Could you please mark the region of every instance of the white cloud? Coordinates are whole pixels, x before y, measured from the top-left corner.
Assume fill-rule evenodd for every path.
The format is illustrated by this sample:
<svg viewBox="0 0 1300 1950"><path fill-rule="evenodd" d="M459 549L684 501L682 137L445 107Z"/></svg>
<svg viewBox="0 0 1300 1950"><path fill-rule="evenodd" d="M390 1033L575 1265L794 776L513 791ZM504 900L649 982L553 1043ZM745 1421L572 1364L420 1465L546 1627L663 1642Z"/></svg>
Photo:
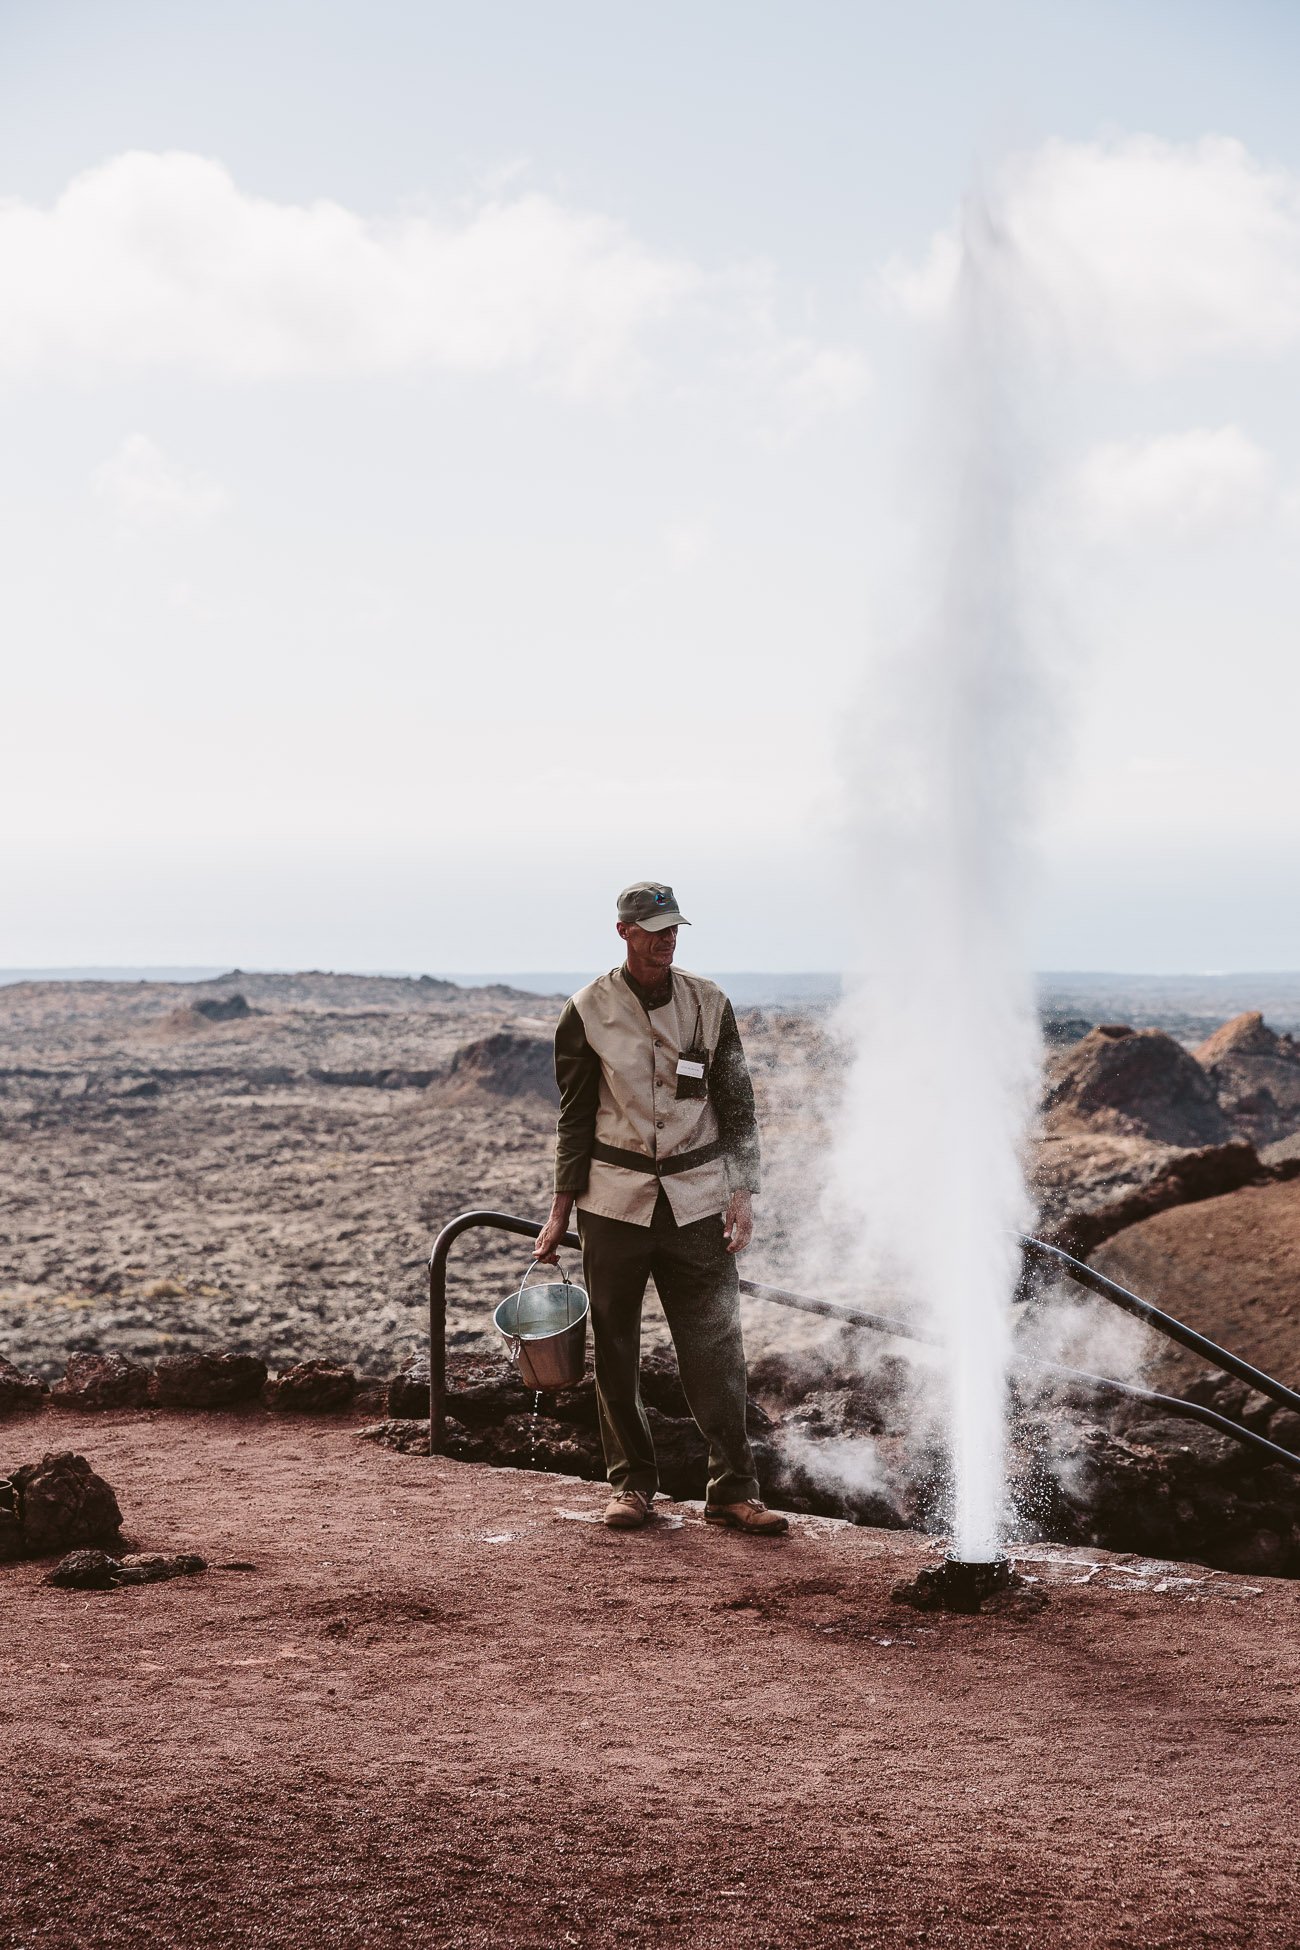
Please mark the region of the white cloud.
<svg viewBox="0 0 1300 1950"><path fill-rule="evenodd" d="M664 541L669 557L676 566L684 569L693 567L705 557L712 545L712 535L708 522L683 520L671 524L664 530Z"/></svg>
<svg viewBox="0 0 1300 1950"><path fill-rule="evenodd" d="M1074 350L1095 351L1142 370L1190 355L1280 350L1300 337L1300 178L1283 169L1263 166L1236 140L1213 136L1185 146L1142 136L1089 144L1054 141L1009 162L1000 173L990 200L997 221L1019 255L1049 314ZM958 275L960 255L956 228L937 234L920 263L893 261L884 269L884 287L901 306L916 316L934 317L946 307Z"/></svg>
<svg viewBox="0 0 1300 1950"><path fill-rule="evenodd" d="M577 395L617 391L637 377L655 329L683 320L712 338L724 363L746 334L771 359L771 320L746 296L744 281L649 248L615 221L500 182L479 204L451 215L418 214L377 222L335 202L281 203L244 192L219 162L188 153L118 155L75 178L49 209L12 199L0 203L0 373L162 367L244 380L310 375L394 374L437 368L466 374L516 370ZM773 390L790 389L823 412L854 403L853 353L777 336Z"/></svg>
<svg viewBox="0 0 1300 1950"><path fill-rule="evenodd" d="M1270 456L1232 424L1218 429L1195 429L1142 441L1099 444L1085 458L1073 481L1071 499L1084 527L1094 539L1194 541L1262 519L1277 507L1276 469Z"/></svg>
<svg viewBox="0 0 1300 1950"><path fill-rule="evenodd" d="M145 434L137 432L126 437L112 457L96 469L91 479L94 494L108 503L124 526L137 529L160 527L197 527L205 524L226 509L228 498L220 484L203 473L181 469L171 462Z"/></svg>

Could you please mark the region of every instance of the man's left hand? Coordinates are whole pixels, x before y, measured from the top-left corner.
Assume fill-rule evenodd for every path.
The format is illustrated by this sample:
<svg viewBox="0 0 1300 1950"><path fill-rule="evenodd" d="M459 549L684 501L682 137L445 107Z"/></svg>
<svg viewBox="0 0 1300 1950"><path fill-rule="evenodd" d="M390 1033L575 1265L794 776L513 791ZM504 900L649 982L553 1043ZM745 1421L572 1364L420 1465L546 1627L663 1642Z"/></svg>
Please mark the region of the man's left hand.
<svg viewBox="0 0 1300 1950"><path fill-rule="evenodd" d="M752 1195L749 1191L738 1189L731 1194L724 1218L724 1236L726 1240L726 1250L732 1254L738 1254L747 1248L753 1236L753 1218Z"/></svg>

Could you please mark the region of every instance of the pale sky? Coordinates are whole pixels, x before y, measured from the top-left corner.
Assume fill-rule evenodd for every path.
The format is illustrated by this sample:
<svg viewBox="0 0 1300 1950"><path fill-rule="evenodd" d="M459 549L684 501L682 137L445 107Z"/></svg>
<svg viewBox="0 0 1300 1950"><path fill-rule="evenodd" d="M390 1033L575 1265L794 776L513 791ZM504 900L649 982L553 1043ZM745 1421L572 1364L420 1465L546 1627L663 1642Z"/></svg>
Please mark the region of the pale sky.
<svg viewBox="0 0 1300 1950"><path fill-rule="evenodd" d="M626 879L671 879L695 925L688 960L707 969L839 967L852 898L836 850L842 726L863 674L916 602L914 443L960 201L976 184L995 195L1051 324L1057 380L1044 421L1040 525L1057 595L1062 700L1029 934L1039 968L1300 968L1300 798L1294 785L1300 625L1300 15L1290 4L706 4L141 4L0 5L0 630L7 678L0 732L0 966L165 963L430 969L599 967L611 953L612 895Z"/></svg>

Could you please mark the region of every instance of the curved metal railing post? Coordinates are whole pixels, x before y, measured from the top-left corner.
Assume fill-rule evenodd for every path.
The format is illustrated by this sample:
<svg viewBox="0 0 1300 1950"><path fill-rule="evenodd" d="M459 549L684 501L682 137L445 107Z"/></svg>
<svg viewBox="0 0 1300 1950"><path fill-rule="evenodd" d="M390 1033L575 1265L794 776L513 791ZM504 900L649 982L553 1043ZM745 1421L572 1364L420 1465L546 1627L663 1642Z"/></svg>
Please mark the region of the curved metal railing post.
<svg viewBox="0 0 1300 1950"><path fill-rule="evenodd" d="M542 1223L524 1220L511 1215L488 1210L476 1210L461 1214L444 1225L434 1241L429 1263L430 1371L430 1454L441 1453L445 1440L446 1396L446 1277L448 1256L453 1242L465 1231L480 1225L535 1239L542 1229ZM560 1243L580 1251L580 1241L576 1233L568 1231Z"/></svg>

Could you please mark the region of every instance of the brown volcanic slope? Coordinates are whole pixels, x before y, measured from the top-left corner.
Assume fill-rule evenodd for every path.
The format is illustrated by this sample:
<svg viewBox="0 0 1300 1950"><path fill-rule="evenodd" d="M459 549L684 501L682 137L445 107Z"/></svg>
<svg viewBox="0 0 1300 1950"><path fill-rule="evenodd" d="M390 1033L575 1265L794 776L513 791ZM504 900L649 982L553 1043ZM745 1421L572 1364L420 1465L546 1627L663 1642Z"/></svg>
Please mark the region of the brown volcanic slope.
<svg viewBox="0 0 1300 1950"><path fill-rule="evenodd" d="M1300 1388L1300 1178L1285 1182L1247 1187L1223 1196L1162 1212L1118 1233L1091 1256L1091 1264L1294 1388ZM1190 1357L1172 1356L1173 1367L1183 1373Z"/></svg>
<svg viewBox="0 0 1300 1950"><path fill-rule="evenodd" d="M1293 1949L1300 1868L1294 1817L1300 1658L1295 1587L1106 1560L1099 1552L1042 1552L1027 1568L1046 1580L1053 1602L1037 1619L918 1617L889 1603L890 1587L928 1557L921 1539L804 1520L778 1545L716 1532L688 1507L650 1533L621 1536L585 1521L600 1494L571 1480L401 1456L360 1444L336 1425L231 1415L184 1419L146 1412L60 1424L116 1487L141 1547L200 1550L215 1568L174 1584L85 1596L45 1588L34 1564L0 1566L7 1627L0 1655L0 1943L28 1950L320 1945L613 1950L848 1950L848 1946L1082 1950ZM2 1468L25 1456L32 1425L6 1429Z"/></svg>

